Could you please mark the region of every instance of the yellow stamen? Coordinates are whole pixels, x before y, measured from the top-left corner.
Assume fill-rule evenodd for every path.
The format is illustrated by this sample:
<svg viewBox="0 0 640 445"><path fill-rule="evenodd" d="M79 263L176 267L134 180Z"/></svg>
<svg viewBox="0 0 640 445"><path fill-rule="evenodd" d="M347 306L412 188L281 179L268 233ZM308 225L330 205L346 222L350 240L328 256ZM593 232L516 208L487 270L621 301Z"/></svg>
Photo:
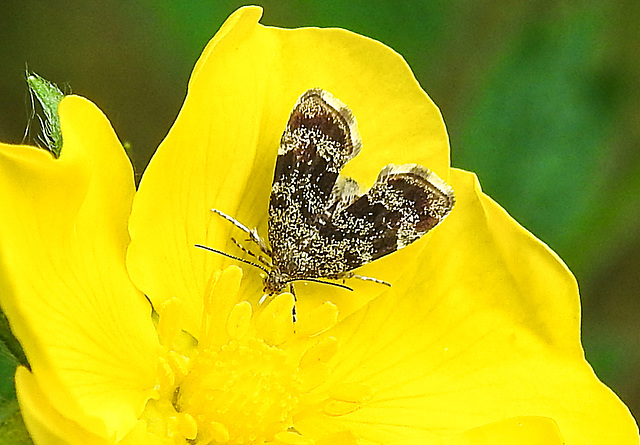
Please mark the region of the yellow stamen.
<svg viewBox="0 0 640 445"><path fill-rule="evenodd" d="M246 336L251 326L252 309L251 305L246 300L235 305L229 315L226 325L227 334L231 340L240 340Z"/></svg>
<svg viewBox="0 0 640 445"><path fill-rule="evenodd" d="M317 387L326 381L330 373L329 360L338 352L338 341L330 336L317 341L312 338L333 326L337 319L337 307L328 302L307 314L297 334L292 315L294 299L290 292L276 296L265 306L254 309L248 301L240 301L238 294L242 277L242 269L232 266L212 277L205 292L201 331L197 340L181 329L182 307L178 299L172 299L162 306L159 312L158 331L165 353L159 365L158 398L149 402L141 419L151 435L172 439L177 444L256 444L269 442L292 445L302 445L314 443L293 428L293 421L305 392ZM367 397L367 387L344 388L334 385L328 402L321 408L332 415L354 411Z"/></svg>
<svg viewBox="0 0 640 445"><path fill-rule="evenodd" d="M188 414L181 414L178 418L178 431L187 439L191 440L195 439L198 432L198 426L196 421L193 417Z"/></svg>
<svg viewBox="0 0 640 445"><path fill-rule="evenodd" d="M338 308L332 303L328 301L314 309L307 314L301 314L296 329L299 335L312 337L326 331L336 324L338 316Z"/></svg>
<svg viewBox="0 0 640 445"><path fill-rule="evenodd" d="M284 343L293 333L293 317L292 313L294 302L294 296L290 293L283 293L272 299L259 315L255 325L259 335L269 344L276 345Z"/></svg>

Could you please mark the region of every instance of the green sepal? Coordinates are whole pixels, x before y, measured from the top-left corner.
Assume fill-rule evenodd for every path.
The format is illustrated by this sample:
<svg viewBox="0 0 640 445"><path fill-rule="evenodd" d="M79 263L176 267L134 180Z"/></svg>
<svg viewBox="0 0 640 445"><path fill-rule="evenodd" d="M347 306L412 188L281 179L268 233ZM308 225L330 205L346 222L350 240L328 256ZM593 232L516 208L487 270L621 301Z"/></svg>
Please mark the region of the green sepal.
<svg viewBox="0 0 640 445"><path fill-rule="evenodd" d="M42 108L44 116L40 118L42 129L42 141L46 147L56 158L60 156L62 145L62 136L59 119L58 110L58 106L64 95L60 89L54 84L43 78L37 74L32 72L27 74L27 81L31 94L37 98Z"/></svg>

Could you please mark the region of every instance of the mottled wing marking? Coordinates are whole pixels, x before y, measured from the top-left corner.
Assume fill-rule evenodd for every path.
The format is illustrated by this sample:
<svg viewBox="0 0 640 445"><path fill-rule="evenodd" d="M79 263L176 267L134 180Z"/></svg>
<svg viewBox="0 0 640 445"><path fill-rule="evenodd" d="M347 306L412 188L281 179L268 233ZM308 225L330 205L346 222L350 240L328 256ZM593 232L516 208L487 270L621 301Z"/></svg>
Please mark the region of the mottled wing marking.
<svg viewBox="0 0 640 445"><path fill-rule="evenodd" d="M367 193L357 198L353 203L334 215L325 225L317 229L320 239L331 240L331 264L323 264L322 259L313 265L327 277L336 278L362 265L393 252L415 241L444 219L453 206L454 198L452 189L432 172L416 164L396 165L390 164L383 168L374 184Z"/></svg>
<svg viewBox="0 0 640 445"><path fill-rule="evenodd" d="M382 169L371 189L347 208L336 220L337 230L346 230L350 227L356 227L357 235L369 240L370 245L365 246L366 257L371 261L400 249L417 240L444 219L452 208L455 202L453 190L435 174L424 167L414 164L397 165L389 164ZM355 268L362 264L356 258L349 262L349 268Z"/></svg>
<svg viewBox="0 0 640 445"><path fill-rule="evenodd" d="M356 122L350 110L341 102L324 90L312 89L303 94L294 107L282 137L275 170L269 209L269 234L274 271L264 284L268 291L279 291L285 283L304 278L340 278L353 269L397 250L413 242L444 219L455 203L452 189L432 172L416 164L396 165L390 164L383 168L371 189L361 197L355 180L338 176L345 164L359 153L361 144Z"/></svg>
<svg viewBox="0 0 640 445"><path fill-rule="evenodd" d="M275 169L269 208L268 236L273 254L272 262L284 275L294 278L323 276L305 267L305 263L311 265L307 260L325 249L322 240L318 238L318 228L331 217L332 210L346 206L335 201L344 202L343 196L354 191L353 182L342 180L336 184L339 173L347 162L359 153L361 144L356 122L350 110L341 102L322 89L311 89L301 96L294 107L282 137ZM347 206L354 198L347 198Z"/></svg>
<svg viewBox="0 0 640 445"><path fill-rule="evenodd" d="M332 218L356 201L360 196L360 188L358 182L349 177L339 176L336 183L332 189L330 201L331 205L327 209L330 216Z"/></svg>

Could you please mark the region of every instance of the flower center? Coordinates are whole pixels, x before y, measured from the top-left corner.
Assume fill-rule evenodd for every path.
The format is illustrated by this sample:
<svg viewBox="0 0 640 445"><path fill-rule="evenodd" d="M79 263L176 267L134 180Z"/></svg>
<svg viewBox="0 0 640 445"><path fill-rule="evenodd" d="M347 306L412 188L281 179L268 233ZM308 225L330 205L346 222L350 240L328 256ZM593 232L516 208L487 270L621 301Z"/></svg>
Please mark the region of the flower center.
<svg viewBox="0 0 640 445"><path fill-rule="evenodd" d="M259 442L271 437L291 425L290 415L297 403L299 390L296 380L297 366L287 362L287 353L254 337L239 341L233 340L214 351L205 351L197 358L194 366L180 386L176 406L178 411L187 413L194 418L199 426L198 439L225 439L224 442L241 444Z"/></svg>
<svg viewBox="0 0 640 445"><path fill-rule="evenodd" d="M337 319L337 308L328 301L294 324L292 318L293 295L285 293L276 297L254 314L251 303L237 299L242 275L241 270L232 266L213 278L205 296L201 329L197 340L181 330L181 303L176 299L169 300L159 310L157 329L165 353L159 364L157 398L148 402L137 426L130 435L131 444L168 437L174 444L216 444L309 443L294 427L293 420L306 393L326 380L330 370L326 363L337 351L337 341L330 336L321 340L313 337L334 325Z"/></svg>

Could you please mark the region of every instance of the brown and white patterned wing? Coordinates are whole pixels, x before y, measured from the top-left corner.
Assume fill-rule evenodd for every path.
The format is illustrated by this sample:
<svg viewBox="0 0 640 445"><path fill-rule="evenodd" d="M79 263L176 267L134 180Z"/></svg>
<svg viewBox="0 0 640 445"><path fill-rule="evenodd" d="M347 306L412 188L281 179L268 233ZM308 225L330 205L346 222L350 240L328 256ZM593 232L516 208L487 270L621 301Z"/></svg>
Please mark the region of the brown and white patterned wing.
<svg viewBox="0 0 640 445"><path fill-rule="evenodd" d="M360 197L357 182L352 179L338 176L344 165L360 152L361 144L355 119L347 107L323 89L312 89L303 94L294 107L283 135L277 159L269 207L269 241L271 245L273 265L282 275L284 281L311 278L336 278L360 266L397 250L415 241L444 219L454 205L454 191L432 172L416 164L395 165L391 164L383 168L371 189Z"/></svg>
<svg viewBox="0 0 640 445"><path fill-rule="evenodd" d="M353 191L353 184L340 181L336 184L340 172L346 163L360 152L361 144L356 122L351 112L344 104L322 89L311 89L300 96L292 111L280 143L273 180L269 206L269 240L273 254L273 263L287 277L294 278L323 276L309 268L314 266L307 259L317 254L322 258L324 248L330 248L320 236L319 231L330 217L344 193L335 190Z"/></svg>
<svg viewBox="0 0 640 445"><path fill-rule="evenodd" d="M362 240L354 251L345 252L348 270L352 269L400 249L415 241L441 222L451 210L455 202L453 190L434 173L423 167L415 164L396 165L390 164L383 168L372 188L337 216L334 224L337 230L353 234L352 236Z"/></svg>

